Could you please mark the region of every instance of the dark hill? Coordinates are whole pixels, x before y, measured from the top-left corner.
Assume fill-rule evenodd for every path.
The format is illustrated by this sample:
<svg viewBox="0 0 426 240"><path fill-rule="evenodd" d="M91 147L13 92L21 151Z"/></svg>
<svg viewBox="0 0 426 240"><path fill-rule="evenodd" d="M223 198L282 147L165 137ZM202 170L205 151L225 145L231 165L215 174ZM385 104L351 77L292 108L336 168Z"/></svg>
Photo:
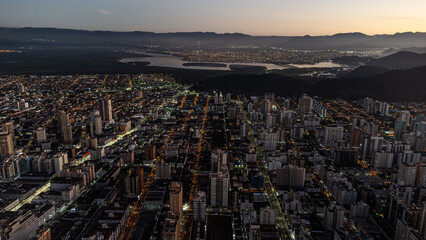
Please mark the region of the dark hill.
<svg viewBox="0 0 426 240"><path fill-rule="evenodd" d="M372 66L379 66L391 69L406 69L413 68L426 65L426 54L422 54L406 51L401 51L394 54L381 58L372 60L367 63L367 65Z"/></svg>
<svg viewBox="0 0 426 240"><path fill-rule="evenodd" d="M390 70L387 68L382 67L378 66L361 66L351 71L342 77L347 78L353 78L366 77L378 75L386 72Z"/></svg>
<svg viewBox="0 0 426 240"><path fill-rule="evenodd" d="M306 93L313 95L328 97L337 97L351 99L357 99L365 97L373 97L377 99L391 101L426 101L426 66L408 70L392 70L375 76L338 79L327 79L311 84L306 83L302 80L280 75L271 74L257 75L229 75L207 79L201 82L198 87L202 89L217 90L242 94L257 94L261 95L265 92L274 92L278 95L286 96L299 95Z"/></svg>
<svg viewBox="0 0 426 240"><path fill-rule="evenodd" d="M366 97L368 96L383 100L408 101L426 101L426 66L408 70L392 70L379 75L363 78L335 79L327 80L320 82L314 86L312 93L318 95L331 97L356 98Z"/></svg>
<svg viewBox="0 0 426 240"><path fill-rule="evenodd" d="M384 51L382 54L384 56L390 55L401 51L407 51L417 53L423 54L421 53L426 53L426 48L414 47L410 47L412 48L404 48L400 49L390 48Z"/></svg>

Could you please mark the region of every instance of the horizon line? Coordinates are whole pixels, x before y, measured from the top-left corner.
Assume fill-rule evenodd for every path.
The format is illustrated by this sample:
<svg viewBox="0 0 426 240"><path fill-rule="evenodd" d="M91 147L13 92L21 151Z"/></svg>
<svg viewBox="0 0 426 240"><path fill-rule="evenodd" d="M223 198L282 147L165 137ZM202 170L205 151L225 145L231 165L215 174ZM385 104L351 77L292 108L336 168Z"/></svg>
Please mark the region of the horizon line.
<svg viewBox="0 0 426 240"><path fill-rule="evenodd" d="M393 35L400 34L408 33L417 34L426 33L426 32L416 31L406 31L402 32L386 33L366 34L362 32L357 31L351 32L338 32L333 34L313 35L308 34L300 35L253 35L240 32L225 32L203 31L177 31L159 32L139 30L130 30L126 31L112 30L99 30L79 29L73 28L51 27L14 27L0 26L0 28L17 29L46 29L69 30L76 31L99 32L105 32L128 33L133 33L137 32L146 33L162 34L185 33L212 33L220 35L233 34L237 34L249 36L254 37L307 37L318 37L333 36L341 34L361 34L367 36Z"/></svg>

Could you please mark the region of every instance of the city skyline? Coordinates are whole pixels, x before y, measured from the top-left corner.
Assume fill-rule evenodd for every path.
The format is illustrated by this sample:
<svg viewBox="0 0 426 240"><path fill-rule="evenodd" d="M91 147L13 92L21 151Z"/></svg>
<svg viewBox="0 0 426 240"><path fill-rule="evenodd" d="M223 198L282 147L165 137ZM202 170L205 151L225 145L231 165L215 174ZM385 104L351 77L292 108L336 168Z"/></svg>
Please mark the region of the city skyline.
<svg viewBox="0 0 426 240"><path fill-rule="evenodd" d="M412 0L408 3L401 0L303 0L299 1L279 0L197 0L1 0L0 17L0 240L362 240L426 240L426 27L426 0Z"/></svg>
<svg viewBox="0 0 426 240"><path fill-rule="evenodd" d="M360 239L425 240L426 234L426 121L424 104L387 102L367 97L356 100L348 100L305 95L284 96L274 92L252 95L241 95L232 91L201 91L179 83L171 74L121 74L0 76L0 91L9 97L1 96L0 149L0 236L6 240L18 239L41 240L49 239L114 240L136 239L207 240L247 239L251 236L269 240Z"/></svg>
<svg viewBox="0 0 426 240"><path fill-rule="evenodd" d="M425 1L416 0L408 4L400 0L390 2L382 0L372 2L364 0L350 4L341 1L329 0L320 2L312 1L295 2L270 0L261 2L236 0L230 3L223 1L217 1L213 2L186 0L177 3L170 1L140 1L128 0L124 3L116 1L57 1L43 0L35 2L25 0L21 1L15 1L5 0L0 11L0 21L2 27L46 27L93 30L170 32L192 32L196 31L226 33L239 32L252 35L272 35L281 36L312 35L328 35L344 32L361 32L369 35L380 34L391 34L399 32L426 32L426 18L423 13L426 8Z"/></svg>

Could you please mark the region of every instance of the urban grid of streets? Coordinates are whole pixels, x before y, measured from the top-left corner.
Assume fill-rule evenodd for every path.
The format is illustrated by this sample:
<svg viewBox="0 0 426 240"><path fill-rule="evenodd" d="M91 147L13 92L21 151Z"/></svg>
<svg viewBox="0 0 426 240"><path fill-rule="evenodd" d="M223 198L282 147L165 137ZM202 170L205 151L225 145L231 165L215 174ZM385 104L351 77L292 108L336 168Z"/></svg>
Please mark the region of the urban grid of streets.
<svg viewBox="0 0 426 240"><path fill-rule="evenodd" d="M389 239L399 235L403 226L409 226L409 234L425 234L425 192L426 171L424 151L425 122L423 116L426 107L421 104L390 104L369 99L350 101L302 96L299 100L275 96L270 93L260 97L253 97L215 92L198 92L175 82L171 76L159 74L135 75L27 76L10 76L1 78L1 123L6 126L5 138L13 142L13 152L2 151L2 176L0 186L4 193L0 197L5 199L0 216L9 219L3 223L13 226L32 237L49 232L52 239L193 239L214 239L219 236L230 236L234 239L324 239L338 235L370 237L377 234ZM400 220L396 219L393 210L391 199L409 191L416 191L416 196L403 203L411 207ZM40 224L18 225L27 220L18 218L33 214ZM0 239L19 234L7 228L0 228ZM177 198L172 197L173 183L179 183ZM5 196L19 195L19 201L11 201ZM409 216L419 209L416 222ZM58 158L59 153L67 154L67 159ZM48 209L48 214L43 215L40 209ZM7 133L7 123L14 123ZM24 187L34 189L27 194ZM176 209L173 201L181 203Z"/></svg>

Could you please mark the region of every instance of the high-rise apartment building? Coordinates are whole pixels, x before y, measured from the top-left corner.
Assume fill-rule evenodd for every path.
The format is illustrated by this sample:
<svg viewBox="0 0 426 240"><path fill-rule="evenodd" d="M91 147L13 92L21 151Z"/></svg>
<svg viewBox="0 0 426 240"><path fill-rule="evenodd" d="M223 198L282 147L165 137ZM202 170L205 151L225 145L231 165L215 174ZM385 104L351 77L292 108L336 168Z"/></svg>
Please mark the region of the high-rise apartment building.
<svg viewBox="0 0 426 240"><path fill-rule="evenodd" d="M41 127L39 127L38 129L37 127L36 134L36 140L38 145L39 145L44 142L47 141L46 129Z"/></svg>
<svg viewBox="0 0 426 240"><path fill-rule="evenodd" d="M14 144L12 136L12 133L7 132L9 131L3 131L5 132L0 132L0 158L4 160L6 158L14 154Z"/></svg>
<svg viewBox="0 0 426 240"><path fill-rule="evenodd" d="M302 114L306 114L311 113L313 106L313 99L310 97L306 95L303 95L299 100L299 112Z"/></svg>
<svg viewBox="0 0 426 240"><path fill-rule="evenodd" d="M124 181L125 185L125 192L130 195L135 195L139 194L142 188L141 183L144 180L140 178L142 176L132 169L133 170L129 170L129 171L125 177Z"/></svg>
<svg viewBox="0 0 426 240"><path fill-rule="evenodd" d="M101 99L99 102L99 110L101 118L104 123L109 124L113 123L112 107L112 103L110 99Z"/></svg>
<svg viewBox="0 0 426 240"><path fill-rule="evenodd" d="M9 133L12 135L12 140L15 141L14 126L13 122L11 121L7 122L6 122L4 126L4 129Z"/></svg>
<svg viewBox="0 0 426 240"><path fill-rule="evenodd" d="M352 130L351 137L350 145L353 147L359 147L361 145L362 141L362 129L358 127L354 127Z"/></svg>
<svg viewBox="0 0 426 240"><path fill-rule="evenodd" d="M324 138L323 141L326 146L332 145L335 141L341 140L343 138L343 134L344 128L340 126L332 127L325 126Z"/></svg>
<svg viewBox="0 0 426 240"><path fill-rule="evenodd" d="M58 128L59 132L62 137L63 143L67 145L71 145L73 143L72 128L71 123L69 118L69 114L68 114L64 111L60 111L58 114L57 118Z"/></svg>
<svg viewBox="0 0 426 240"><path fill-rule="evenodd" d="M324 226L326 230L332 231L338 228L342 228L343 227L345 210L342 206L333 204L331 204L326 210L324 218Z"/></svg>
<svg viewBox="0 0 426 240"><path fill-rule="evenodd" d="M264 136L265 136L264 143L264 150L267 151L271 151L276 150L278 141L279 139L278 133L276 132L267 131Z"/></svg>
<svg viewBox="0 0 426 240"><path fill-rule="evenodd" d="M409 111L407 110L403 110L399 112L399 119L400 119L408 124L407 125L407 126L410 125L410 121L411 115Z"/></svg>
<svg viewBox="0 0 426 240"><path fill-rule="evenodd" d="M211 176L211 186L210 191L211 195L210 200L212 208L213 207L228 207L229 184L229 175L227 172L223 171L224 172L212 173Z"/></svg>
<svg viewBox="0 0 426 240"><path fill-rule="evenodd" d="M222 170L222 166L227 165L227 152L223 150L213 150L211 154L211 172L214 173Z"/></svg>
<svg viewBox="0 0 426 240"><path fill-rule="evenodd" d="M194 197L193 206L194 204L193 209L194 220L197 221L205 221L206 217L206 194L205 192L197 191L199 192L195 192Z"/></svg>
<svg viewBox="0 0 426 240"><path fill-rule="evenodd" d="M272 209L268 207L266 208L261 209L260 214L260 224L263 225L275 225L275 211Z"/></svg>
<svg viewBox="0 0 426 240"><path fill-rule="evenodd" d="M183 205L182 201L183 197L183 193L182 184L179 182L173 182L171 183L170 194L170 211L171 211L180 218L182 218L183 214Z"/></svg>
<svg viewBox="0 0 426 240"><path fill-rule="evenodd" d="M96 115L94 118L94 124L95 132L96 136L101 136L102 134L102 120L100 115Z"/></svg>
<svg viewBox="0 0 426 240"><path fill-rule="evenodd" d="M306 169L305 168L301 168L297 166L291 165L284 165L282 168L277 170L277 184L278 186L287 187L304 187L305 181L305 173Z"/></svg>

